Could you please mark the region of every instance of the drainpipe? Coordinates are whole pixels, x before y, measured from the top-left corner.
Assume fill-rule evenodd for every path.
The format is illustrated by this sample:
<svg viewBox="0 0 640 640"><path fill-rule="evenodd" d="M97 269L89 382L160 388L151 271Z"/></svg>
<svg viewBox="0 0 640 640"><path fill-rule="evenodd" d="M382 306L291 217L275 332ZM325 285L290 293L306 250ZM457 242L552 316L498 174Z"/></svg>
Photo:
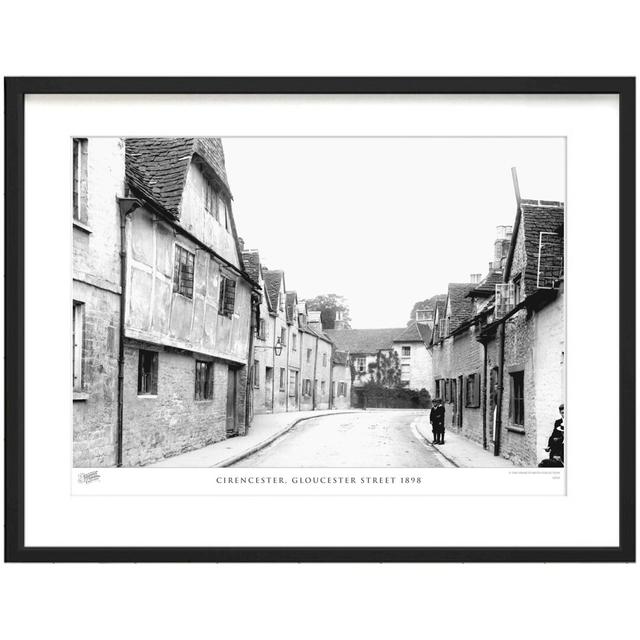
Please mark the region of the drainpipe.
<svg viewBox="0 0 640 640"><path fill-rule="evenodd" d="M123 426L124 404L124 346L126 299L127 261L126 238L126 222L129 215L142 205L140 201L134 198L122 197L116 197L120 214L120 307L118 361L118 404L116 446L116 467L122 467L123 459Z"/></svg>
<svg viewBox="0 0 640 640"><path fill-rule="evenodd" d="M487 450L487 418L486 414L487 408L487 383L488 361L488 354L486 342L483 342L483 368L481 408L482 412L482 422L483 444L483 448Z"/></svg>
<svg viewBox="0 0 640 640"><path fill-rule="evenodd" d="M505 335L505 322L503 318L498 327L498 342L499 346L498 361L497 401L495 439L494 448L494 456L499 456L500 452L502 417L502 409L504 378L504 357ZM513 228L508 257L503 270L503 283L508 283L508 273L510 272L514 251L514 241L517 237L521 218L521 198L516 168L512 167L511 172L517 204L517 208L516 219Z"/></svg>
<svg viewBox="0 0 640 640"><path fill-rule="evenodd" d="M275 413L275 390L276 372L275 374L276 366L275 368L276 361L275 348L276 342L277 320L276 316L273 323L273 333L272 358L272 409L271 413ZM279 370L278 372L278 387L279 385Z"/></svg>
<svg viewBox="0 0 640 640"><path fill-rule="evenodd" d="M286 349L286 365L285 388L285 409L287 413L289 410L289 386L290 382L289 359L290 350L291 332L288 323L284 324L287 328L287 340L285 345Z"/></svg>
<svg viewBox="0 0 640 640"><path fill-rule="evenodd" d="M333 391L333 368L334 346L332 342L331 347L329 365L329 402L328 409L331 410L334 408L334 403L335 401Z"/></svg>
<svg viewBox="0 0 640 640"><path fill-rule="evenodd" d="M255 366L253 354L254 348L254 335L257 325L256 323L257 313L254 313L256 307L260 303L255 298L252 291L251 298L250 321L250 327L248 350L247 373L245 407L245 435L248 433L251 420L251 415L253 392L253 378L256 374L254 370Z"/></svg>
<svg viewBox="0 0 640 640"><path fill-rule="evenodd" d="M312 410L316 411L316 404L317 400L316 396L317 378L316 379L317 373L318 347L319 343L319 339L316 334L316 343L314 365L314 377L313 381L312 402Z"/></svg>

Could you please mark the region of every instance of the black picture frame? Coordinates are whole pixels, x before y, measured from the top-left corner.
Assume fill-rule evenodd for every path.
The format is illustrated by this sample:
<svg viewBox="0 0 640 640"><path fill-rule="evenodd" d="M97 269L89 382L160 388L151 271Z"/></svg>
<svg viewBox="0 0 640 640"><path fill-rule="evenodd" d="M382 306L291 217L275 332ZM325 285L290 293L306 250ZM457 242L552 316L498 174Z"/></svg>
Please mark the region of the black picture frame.
<svg viewBox="0 0 640 640"><path fill-rule="evenodd" d="M5 561L12 562L635 562L636 516L635 471L635 124L635 77L226 77L14 77L5 79L5 508ZM24 537L24 320L24 265L25 251L24 214L24 101L27 94L616 94L619 98L620 278L620 370L619 525L620 537L618 547L237 547L26 547Z"/></svg>

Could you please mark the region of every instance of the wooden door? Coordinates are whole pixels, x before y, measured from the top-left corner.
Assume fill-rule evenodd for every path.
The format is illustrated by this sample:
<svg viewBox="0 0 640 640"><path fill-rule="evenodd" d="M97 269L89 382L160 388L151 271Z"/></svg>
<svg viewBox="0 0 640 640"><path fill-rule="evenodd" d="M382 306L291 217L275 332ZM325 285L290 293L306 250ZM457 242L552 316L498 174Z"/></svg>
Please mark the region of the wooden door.
<svg viewBox="0 0 640 640"><path fill-rule="evenodd" d="M269 409L273 407L273 367L265 367L265 407Z"/></svg>
<svg viewBox="0 0 640 640"><path fill-rule="evenodd" d="M236 370L229 367L228 370L227 396L226 411L226 430L227 436L236 435L237 431L236 404L237 391Z"/></svg>

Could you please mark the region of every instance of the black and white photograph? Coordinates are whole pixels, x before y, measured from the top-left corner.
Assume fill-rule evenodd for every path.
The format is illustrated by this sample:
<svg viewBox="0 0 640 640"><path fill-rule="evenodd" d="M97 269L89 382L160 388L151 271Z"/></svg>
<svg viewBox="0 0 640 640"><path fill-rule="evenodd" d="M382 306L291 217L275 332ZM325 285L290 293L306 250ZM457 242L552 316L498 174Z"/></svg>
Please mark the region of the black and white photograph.
<svg viewBox="0 0 640 640"><path fill-rule="evenodd" d="M214 467L358 469L421 468L562 468L566 461L565 233L566 140L562 137L224 137L198 137L76 137L68 141L73 210L73 468L88 483L93 470L109 467L209 468Z"/></svg>

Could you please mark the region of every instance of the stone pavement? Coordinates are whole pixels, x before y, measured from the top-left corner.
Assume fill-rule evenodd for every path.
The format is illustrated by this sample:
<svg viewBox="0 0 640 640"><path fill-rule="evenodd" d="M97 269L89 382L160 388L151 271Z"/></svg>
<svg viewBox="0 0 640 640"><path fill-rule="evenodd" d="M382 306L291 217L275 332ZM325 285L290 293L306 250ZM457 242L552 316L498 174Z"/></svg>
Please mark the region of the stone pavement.
<svg viewBox="0 0 640 640"><path fill-rule="evenodd" d="M356 412L358 410L317 410L256 415L247 435L233 437L196 450L175 456L147 465L147 467L172 467L176 468L205 467L225 467L234 463L266 446L281 435L285 433L301 420L328 415Z"/></svg>
<svg viewBox="0 0 640 640"><path fill-rule="evenodd" d="M445 458L458 467L493 468L510 468L515 466L512 462L499 456L494 456L492 452L486 450L480 445L459 434L446 429L444 445L434 445L430 422L428 416L421 416L413 422L420 435L439 451Z"/></svg>

